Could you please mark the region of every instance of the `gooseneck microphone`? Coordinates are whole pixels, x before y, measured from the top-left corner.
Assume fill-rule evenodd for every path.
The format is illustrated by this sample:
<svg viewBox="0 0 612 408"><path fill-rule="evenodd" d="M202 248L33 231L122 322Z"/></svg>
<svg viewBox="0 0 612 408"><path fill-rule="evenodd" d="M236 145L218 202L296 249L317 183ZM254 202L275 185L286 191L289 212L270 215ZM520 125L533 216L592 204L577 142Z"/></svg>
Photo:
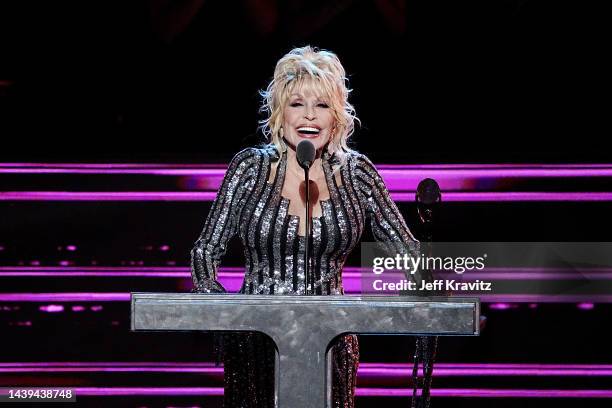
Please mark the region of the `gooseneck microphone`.
<svg viewBox="0 0 612 408"><path fill-rule="evenodd" d="M413 380L415 385L413 393L413 405L417 404L426 408L430 407L430 392L434 362L438 345L438 336L419 336L417 340L413 370ZM417 211L423 227L423 236L425 243L425 248L421 247L421 251L425 253L428 258L434 255L432 246L433 240L433 226L436 214L441 204L441 193L439 185L434 179L426 178L419 183L416 195ZM430 269L424 268L421 270L422 276L422 280L429 282L433 282L433 275ZM418 368L420 364L423 370L422 385L419 386ZM427 296L442 295L435 291L423 291L422 294ZM417 401L416 394L417 387L422 388L421 399ZM450 296L447 292L446 296Z"/></svg>
<svg viewBox="0 0 612 408"><path fill-rule="evenodd" d="M434 179L426 178L419 183L416 194L417 211L423 228L423 238L424 244L421 248L421 252L425 252L428 256L432 256L433 226L435 217L441 202L441 193L439 185ZM433 281L432 271L424 268L420 271L422 279L429 282Z"/></svg>
<svg viewBox="0 0 612 408"><path fill-rule="evenodd" d="M316 153L314 145L308 140L303 140L296 146L296 153L298 164L304 169L305 185L306 206L305 211L305 242L304 263L305 285L305 295L314 294L314 289L310 281L309 274L309 263L310 220L310 205L309 182L309 169L314 162ZM309 294L309 286L312 287Z"/></svg>
<svg viewBox="0 0 612 408"><path fill-rule="evenodd" d="M416 198L418 214L421 220L425 225L426 228L431 228L434 219L434 215L441 201L441 195L440 188L437 182L429 177L420 182L417 188ZM426 231L429 233L432 231Z"/></svg>
<svg viewBox="0 0 612 408"><path fill-rule="evenodd" d="M306 171L311 167L314 161L315 157L315 148L312 142L308 140L303 140L296 146L296 152L298 164Z"/></svg>

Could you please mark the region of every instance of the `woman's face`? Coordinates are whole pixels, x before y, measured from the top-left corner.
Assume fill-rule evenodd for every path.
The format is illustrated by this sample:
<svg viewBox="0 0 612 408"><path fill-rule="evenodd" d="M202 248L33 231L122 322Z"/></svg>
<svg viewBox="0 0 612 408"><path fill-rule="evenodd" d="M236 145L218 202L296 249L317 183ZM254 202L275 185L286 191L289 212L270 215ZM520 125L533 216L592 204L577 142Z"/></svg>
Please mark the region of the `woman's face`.
<svg viewBox="0 0 612 408"><path fill-rule="evenodd" d="M284 136L289 142L295 146L303 140L310 140L316 149L322 148L330 139L335 122L332 109L328 101L322 96L318 96L308 87L302 87L290 94L284 108L283 121L283 128Z"/></svg>

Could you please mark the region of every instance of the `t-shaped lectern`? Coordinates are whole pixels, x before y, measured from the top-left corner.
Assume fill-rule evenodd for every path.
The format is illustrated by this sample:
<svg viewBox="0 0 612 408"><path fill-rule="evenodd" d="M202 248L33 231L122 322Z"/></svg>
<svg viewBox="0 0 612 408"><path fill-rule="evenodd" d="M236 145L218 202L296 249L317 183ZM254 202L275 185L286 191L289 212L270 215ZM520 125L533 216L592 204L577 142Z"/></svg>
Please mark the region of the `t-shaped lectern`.
<svg viewBox="0 0 612 408"><path fill-rule="evenodd" d="M131 330L183 331L259 331L271 337L277 348L276 371L276 406L280 408L294 408L331 407L331 374L328 353L332 339L345 333L399 335L453 335L474 336L479 334L480 301L476 298L439 298L375 296L315 296L216 294L189 294L133 293L131 304ZM312 401L319 401L313 406Z"/></svg>

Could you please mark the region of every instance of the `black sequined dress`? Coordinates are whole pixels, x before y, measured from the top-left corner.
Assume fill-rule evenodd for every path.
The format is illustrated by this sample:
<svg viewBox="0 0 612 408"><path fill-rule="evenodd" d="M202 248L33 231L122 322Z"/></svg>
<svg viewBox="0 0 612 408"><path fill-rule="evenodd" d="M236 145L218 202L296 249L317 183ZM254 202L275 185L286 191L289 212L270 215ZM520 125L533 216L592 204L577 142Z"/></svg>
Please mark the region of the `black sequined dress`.
<svg viewBox="0 0 612 408"><path fill-rule="evenodd" d="M202 232L191 253L194 292L226 292L217 279L217 270L230 238L238 234L244 247L246 263L244 280L239 293L247 294L304 295L304 237L298 235L299 217L288 214L289 200L281 195L286 170L287 153L280 154L272 145L261 148L249 148L240 152L232 159L217 196L208 215ZM367 220L371 227L374 237L392 253L403 253L409 245L414 248L418 243L412 235L378 172L366 156L352 151L346 153L346 159L340 168L340 184L333 170L340 162L326 151L322 155L322 163L330 198L320 201L322 216L312 218L310 280L314 285L316 295L343 295L342 268L348 255L359 242ZM274 347L266 336L254 333L225 336L223 349L225 397L224 408L261 408L274 407ZM339 338L333 349L333 407L353 407L357 368L359 363L359 348L356 335L346 335ZM273 165L277 163L275 176L270 177Z"/></svg>

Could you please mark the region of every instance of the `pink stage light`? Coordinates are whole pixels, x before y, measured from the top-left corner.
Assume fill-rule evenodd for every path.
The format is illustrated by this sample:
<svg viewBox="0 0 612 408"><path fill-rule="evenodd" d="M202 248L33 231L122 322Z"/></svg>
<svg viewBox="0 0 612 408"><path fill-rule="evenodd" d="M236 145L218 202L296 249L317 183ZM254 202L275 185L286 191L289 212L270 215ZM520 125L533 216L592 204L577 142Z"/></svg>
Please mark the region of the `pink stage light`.
<svg viewBox="0 0 612 408"><path fill-rule="evenodd" d="M612 377L612 365L606 364L545 364L523 363L447 363L437 362L434 367L434 376L439 377L523 376L534 377ZM0 373L29 372L33 373L40 372L159 372L182 373L198 373L215 375L223 373L223 366L216 367L213 362L41 362L11 362L9 363L0 363ZM361 362L358 371L358 376L366 378L408 378L412 376L412 364Z"/></svg>
<svg viewBox="0 0 612 408"><path fill-rule="evenodd" d="M612 390L572 390L500 389L436 388L432 388L430 392L432 397L449 397L512 398L612 398ZM90 397L95 396L223 396L223 388L218 387L89 387L77 387L72 389L77 395ZM388 388L365 388L361 387L356 390L356 397L412 397L412 389Z"/></svg>
<svg viewBox="0 0 612 408"><path fill-rule="evenodd" d="M188 202L208 202L213 201L217 193L212 191L196 192L176 192L172 191L162 192L75 192L53 191L10 191L8 192L0 192L0 201L100 201L104 202L138 201L142 202L155 201ZM442 198L443 202L528 202L532 201L549 202L573 202L612 201L612 192L487 192L448 192L442 191ZM401 192L391 191L391 197L398 202L415 202L415 192Z"/></svg>
<svg viewBox="0 0 612 408"><path fill-rule="evenodd" d="M39 309L40 311L50 313L55 313L62 312L64 311L64 307L65 306L52 304L53 305L48 305L40 306Z"/></svg>
<svg viewBox="0 0 612 408"><path fill-rule="evenodd" d="M584 302L586 303L580 303L577 305L578 309L585 310L590 310L594 309L594 304L592 303L588 303Z"/></svg>

